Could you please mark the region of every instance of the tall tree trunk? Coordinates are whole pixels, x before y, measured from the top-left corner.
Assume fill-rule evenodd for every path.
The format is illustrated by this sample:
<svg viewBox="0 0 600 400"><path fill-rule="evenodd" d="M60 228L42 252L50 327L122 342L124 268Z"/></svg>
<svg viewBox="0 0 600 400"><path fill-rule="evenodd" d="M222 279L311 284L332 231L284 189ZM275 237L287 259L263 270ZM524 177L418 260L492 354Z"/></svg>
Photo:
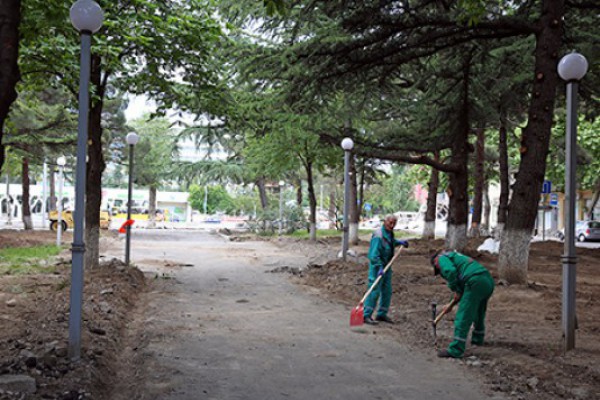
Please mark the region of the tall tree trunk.
<svg viewBox="0 0 600 400"><path fill-rule="evenodd" d="M51 211L55 211L57 208L56 186L56 179L55 181L56 172L53 167L49 176L49 188L50 186L49 202L48 209Z"/></svg>
<svg viewBox="0 0 600 400"><path fill-rule="evenodd" d="M336 209L337 211L336 202L336 184L330 184L329 187L330 191L329 192L329 201L328 214L328 218L330 222L330 229L337 229L337 216Z"/></svg>
<svg viewBox="0 0 600 400"><path fill-rule="evenodd" d="M30 188L29 165L29 161L27 157L23 157L22 162L22 219L24 226L24 230L33 230L33 225L31 216L30 201Z"/></svg>
<svg viewBox="0 0 600 400"><path fill-rule="evenodd" d="M266 190L265 185L265 181L264 177L261 177L257 179L256 184L257 189L258 187L260 202L261 202L261 206L263 210L264 211L268 210L268 202Z"/></svg>
<svg viewBox="0 0 600 400"><path fill-rule="evenodd" d="M597 177L594 187L594 192L589 211L588 209L587 219L592 220L596 219L595 218L594 211L599 199L600 199L600 176L598 179Z"/></svg>
<svg viewBox="0 0 600 400"><path fill-rule="evenodd" d="M153 185L151 185L149 189L149 195L148 218L148 223L147 227L150 228L155 228L156 224L156 206L157 188Z"/></svg>
<svg viewBox="0 0 600 400"><path fill-rule="evenodd" d="M307 173L308 193L309 207L310 211L309 220L309 232L311 241L316 241L317 237L316 232L316 220L317 200L314 188L314 183L312 165L308 160L305 164L305 168Z"/></svg>
<svg viewBox="0 0 600 400"><path fill-rule="evenodd" d="M448 173L449 179L449 211L446 238L446 247L450 249L463 250L467 243L468 201L468 147L469 149L468 137L470 129L469 95L470 89L470 79L471 57L467 57L464 62L463 73L462 104L458 119L457 133L452 146L452 163L458 168L457 172L452 172Z"/></svg>
<svg viewBox="0 0 600 400"><path fill-rule="evenodd" d="M543 0L542 5L541 16L537 26L539 30L536 39L534 78L527 125L523 131L521 146L521 160L509 208L506 226L501 239L499 259L499 271L501 278L511 283L526 283L531 236L537 214L538 204L545 173L554 109L555 96L558 83L557 63L562 42L564 7L564 0Z"/></svg>
<svg viewBox="0 0 600 400"><path fill-rule="evenodd" d="M475 130L477 139L476 142L475 175L475 183L473 205L473 213L471 222L470 237L480 237L480 227L482 218L483 206L484 177L485 145L485 133L484 128L479 128Z"/></svg>
<svg viewBox="0 0 600 400"><path fill-rule="evenodd" d="M101 200L102 175L106 165L104 159L102 149L102 130L101 122L103 107L103 90L101 87L101 61L100 57L92 54L91 65L90 86L97 89L97 99L89 101L91 104L89 116L88 156L86 180L85 225L85 265L88 269L98 267L99 261L100 214Z"/></svg>
<svg viewBox="0 0 600 400"><path fill-rule="evenodd" d="M358 200L357 205L359 212L359 221L364 209L364 193L365 187L366 165L366 159L362 159L362 161L360 164L360 168L358 188Z"/></svg>
<svg viewBox="0 0 600 400"><path fill-rule="evenodd" d="M468 170L466 166L468 161L468 155L465 148L461 153L453 154L453 163L459 162L463 159L465 167L461 167L462 172L456 173L449 173L449 208L448 223L446 237L446 247L450 249L455 249L461 251L465 248L467 241L468 203L467 188L468 190Z"/></svg>
<svg viewBox="0 0 600 400"><path fill-rule="evenodd" d="M20 78L18 63L19 37L19 27L21 19L21 0L0 0L0 171L5 162L5 147L3 143L4 124L9 112L10 106L17 99L16 85Z"/></svg>
<svg viewBox="0 0 600 400"><path fill-rule="evenodd" d="M424 226L422 235L423 239L434 239L435 235L435 228L437 216L437 196L439 184L439 171L431 166L431 172L430 179L428 183L428 193L426 211L424 221ZM435 152L434 157L435 161L439 161L440 156L439 152Z"/></svg>
<svg viewBox="0 0 600 400"><path fill-rule="evenodd" d="M508 211L509 193L510 190L509 185L509 174L508 155L507 136L506 117L502 116L500 120L499 139L499 164L500 186L500 191L499 204L497 214L497 223L495 233L495 239L500 240L506 221Z"/></svg>
<svg viewBox="0 0 600 400"><path fill-rule="evenodd" d="M357 200L357 180L356 159L353 153L350 157L350 193L349 216L349 243L353 245L357 245L359 241L358 233L358 229L360 214L358 207Z"/></svg>
<svg viewBox="0 0 600 400"><path fill-rule="evenodd" d="M490 225L491 207L489 195L489 183L486 177L484 181L483 192L483 218L482 229L486 235L489 235L490 229Z"/></svg>
<svg viewBox="0 0 600 400"><path fill-rule="evenodd" d="M296 189L296 197L297 207L302 208L303 193L302 192L302 179L298 178L294 180L294 185Z"/></svg>

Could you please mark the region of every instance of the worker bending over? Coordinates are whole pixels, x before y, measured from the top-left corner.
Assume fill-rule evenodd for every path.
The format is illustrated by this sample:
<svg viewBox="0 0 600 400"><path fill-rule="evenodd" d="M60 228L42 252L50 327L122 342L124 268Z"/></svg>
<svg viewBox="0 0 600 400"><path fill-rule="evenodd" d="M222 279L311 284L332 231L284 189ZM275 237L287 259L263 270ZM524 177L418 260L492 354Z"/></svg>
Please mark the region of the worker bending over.
<svg viewBox="0 0 600 400"><path fill-rule="evenodd" d="M488 270L473 259L456 251L438 251L431 258L431 262L435 275L441 275L447 282L448 287L455 293L454 299L447 307L449 312L457 302L460 306L456 314L455 322L454 337L448 348L438 352L439 357L461 358L464 354L468 335L471 325L474 325L470 344L479 345L484 344L485 328L485 318L488 301L494 291L494 281Z"/></svg>

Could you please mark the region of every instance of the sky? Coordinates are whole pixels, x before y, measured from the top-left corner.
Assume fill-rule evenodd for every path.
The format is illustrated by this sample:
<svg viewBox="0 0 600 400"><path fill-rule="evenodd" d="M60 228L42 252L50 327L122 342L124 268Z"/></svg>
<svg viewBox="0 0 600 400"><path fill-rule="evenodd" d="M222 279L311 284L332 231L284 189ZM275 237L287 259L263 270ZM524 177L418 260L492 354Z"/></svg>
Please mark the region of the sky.
<svg viewBox="0 0 600 400"><path fill-rule="evenodd" d="M129 103L127 108L125 111L125 116L128 121L134 120L139 118L146 113L152 112L157 108L154 102L150 100L145 96L129 95Z"/></svg>

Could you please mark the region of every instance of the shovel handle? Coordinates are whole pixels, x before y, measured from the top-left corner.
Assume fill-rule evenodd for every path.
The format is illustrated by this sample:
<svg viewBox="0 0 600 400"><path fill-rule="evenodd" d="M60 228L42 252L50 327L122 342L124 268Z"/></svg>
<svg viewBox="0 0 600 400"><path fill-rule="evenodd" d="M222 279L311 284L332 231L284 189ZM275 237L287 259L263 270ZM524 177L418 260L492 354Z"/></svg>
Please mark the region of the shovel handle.
<svg viewBox="0 0 600 400"><path fill-rule="evenodd" d="M364 304L364 303L367 298L371 293L379 282L384 274L391 268L391 266L400 254L402 250L402 246L401 245L399 249L390 261L386 266L383 271L383 274L379 275L368 290L367 291L361 300L359 304Z"/></svg>
<svg viewBox="0 0 600 400"><path fill-rule="evenodd" d="M450 303L445 306L440 314L435 318L433 322L434 326L444 317L457 302L456 298L454 298Z"/></svg>

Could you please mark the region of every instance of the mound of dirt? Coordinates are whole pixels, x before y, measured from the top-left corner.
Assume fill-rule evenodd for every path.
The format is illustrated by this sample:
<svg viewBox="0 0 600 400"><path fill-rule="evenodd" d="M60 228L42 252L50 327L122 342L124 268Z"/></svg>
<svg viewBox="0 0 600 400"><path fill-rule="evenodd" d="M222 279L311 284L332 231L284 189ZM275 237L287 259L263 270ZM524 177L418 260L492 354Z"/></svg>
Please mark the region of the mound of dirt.
<svg viewBox="0 0 600 400"><path fill-rule="evenodd" d="M136 268L128 267L116 259L102 262L99 268L85 271L84 299L83 304L81 360L73 364L68 356L70 275L71 266L70 259L58 261L54 273L33 275L5 276L0 277L0 315L2 330L0 346L0 378L18 375L33 378L37 389L34 394L11 393L0 388L0 398L15 399L102 399L116 377L113 372L119 353L123 347L121 341L132 310L140 293L145 290L146 284L143 273ZM51 243L55 238L54 234L47 232L27 232L27 239L20 233L0 231L0 243L26 246Z"/></svg>
<svg viewBox="0 0 600 400"><path fill-rule="evenodd" d="M600 264L600 249L578 249L577 290L577 313L579 328L577 332L577 349L565 355L562 350L561 305L561 289L562 275L561 256L564 244L556 242L539 242L531 244L528 285L497 285L489 305L487 323L487 346L474 348L469 346L464 360L458 364L483 376L488 383L491 390L505 392L520 399L600 399L600 343L597 338L600 331ZM453 297L442 278L434 278L428 257L433 250L443 247L443 240L411 240L410 244L393 266L393 295L390 316L399 322L391 327L376 327L389 330L410 344L434 353L431 328L431 301L437 301L439 309ZM298 283L322 288L324 295L333 297L353 307L367 289L368 262L332 260L316 267L308 267L301 276L294 278ZM486 266L498 283L497 256L476 252L483 239L470 241L465 252ZM448 315L437 328L438 344L447 345L453 336L453 315ZM314 245L314 251L318 251L319 245ZM366 252L366 247L357 250Z"/></svg>
<svg viewBox="0 0 600 400"><path fill-rule="evenodd" d="M56 233L49 231L36 231L14 230L0 230L0 248L23 247L29 247L56 243ZM69 243L72 239L72 233L68 231L63 233L62 238L63 243Z"/></svg>

